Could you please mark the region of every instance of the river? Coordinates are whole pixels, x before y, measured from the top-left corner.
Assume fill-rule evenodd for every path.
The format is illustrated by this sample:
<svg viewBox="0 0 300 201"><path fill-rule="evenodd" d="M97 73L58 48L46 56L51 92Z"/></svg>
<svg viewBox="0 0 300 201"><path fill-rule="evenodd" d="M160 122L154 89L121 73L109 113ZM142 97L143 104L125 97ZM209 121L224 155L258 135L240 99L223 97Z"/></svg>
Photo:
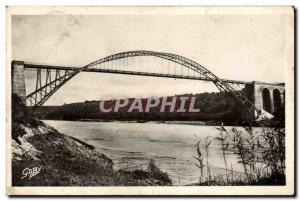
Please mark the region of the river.
<svg viewBox="0 0 300 201"><path fill-rule="evenodd" d="M113 122L89 122L67 121L52 121L48 120L44 122L50 125L62 133L79 139L96 147L96 150L106 155L113 160L115 169L123 169L127 170L140 169L146 169L151 159L154 159L155 163L162 171L167 172L172 180L174 185L184 185L199 182L200 170L196 165L197 161L193 156L197 156L196 145L198 141L204 142L205 137L210 136L213 138L218 136L219 132L215 127L211 126L188 125L180 124L168 124L151 122L145 123ZM212 169L221 169L225 167L221 149L219 143L215 142L209 146L209 165ZM237 156L231 153L227 153L226 159L229 167L237 171L241 171L241 165L237 163L238 159ZM232 127L226 127L227 130Z"/></svg>

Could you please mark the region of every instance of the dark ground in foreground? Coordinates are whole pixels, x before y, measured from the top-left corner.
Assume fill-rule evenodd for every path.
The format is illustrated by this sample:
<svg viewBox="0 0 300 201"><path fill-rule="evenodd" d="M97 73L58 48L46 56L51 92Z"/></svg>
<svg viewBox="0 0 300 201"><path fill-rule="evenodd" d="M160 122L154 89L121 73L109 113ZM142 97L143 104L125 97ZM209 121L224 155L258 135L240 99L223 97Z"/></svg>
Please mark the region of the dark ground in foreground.
<svg viewBox="0 0 300 201"><path fill-rule="evenodd" d="M159 185L172 185L171 181L166 173L161 172L151 161L148 170L137 170L129 172L120 170L116 172L113 168L113 161L105 155L94 150L94 147L78 140L60 133L54 129L39 122L36 123L41 124L36 127L19 125L19 132L25 131L23 136L13 140L13 156L12 164L13 186L110 186L114 185L123 186L136 186ZM35 167L42 167L39 173L31 178L28 176L22 179L24 175L24 169L29 168L31 169Z"/></svg>
<svg viewBox="0 0 300 201"><path fill-rule="evenodd" d="M60 133L56 130L37 119L31 117L26 111L25 107L17 96L13 96L12 131L12 185L15 186L124 186L173 185L168 175L160 170L155 166L154 161L150 161L149 166L147 170L142 170L126 171L113 169L113 161L105 155L96 151L94 147L77 139ZM42 168L38 172L36 168Z"/></svg>

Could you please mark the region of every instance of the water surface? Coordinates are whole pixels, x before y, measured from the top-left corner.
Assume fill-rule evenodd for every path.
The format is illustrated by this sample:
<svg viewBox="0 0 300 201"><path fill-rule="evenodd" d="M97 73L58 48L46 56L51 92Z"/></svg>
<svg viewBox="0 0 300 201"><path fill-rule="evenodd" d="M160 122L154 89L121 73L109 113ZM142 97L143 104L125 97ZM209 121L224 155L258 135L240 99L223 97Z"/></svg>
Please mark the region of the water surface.
<svg viewBox="0 0 300 201"><path fill-rule="evenodd" d="M114 165L116 169L124 169L128 170L139 169L146 169L151 159L154 159L155 163L162 171L167 172L172 180L174 185L184 185L199 182L200 169L194 164L198 161L192 156L197 156L196 145L198 141L204 142L205 137L210 136L213 138L218 136L219 132L215 127L211 126L188 125L178 124L161 124L153 122L145 123L113 122L88 122L66 121L53 121L47 120L46 123L52 126L62 133L78 138L96 147L96 150L106 155L114 161ZM211 144L209 151L209 166L213 169L220 169L224 168L224 162L219 143L216 142ZM226 157L228 162L228 166L234 170L241 171L241 165L237 163L238 159L236 155L229 153Z"/></svg>

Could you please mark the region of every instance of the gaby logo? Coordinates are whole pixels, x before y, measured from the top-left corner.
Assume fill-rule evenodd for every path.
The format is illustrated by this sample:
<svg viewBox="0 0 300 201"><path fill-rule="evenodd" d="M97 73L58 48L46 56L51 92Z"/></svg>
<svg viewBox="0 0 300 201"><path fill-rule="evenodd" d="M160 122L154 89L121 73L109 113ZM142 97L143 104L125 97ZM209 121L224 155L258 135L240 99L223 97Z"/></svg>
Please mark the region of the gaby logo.
<svg viewBox="0 0 300 201"><path fill-rule="evenodd" d="M128 112L138 111L139 112L149 112L154 109L158 110L160 112L176 112L180 113L189 112L200 112L200 108L195 108L196 97L189 97L182 96L178 97L173 97L169 98L165 97L161 98L153 98L144 99L138 98L129 100L128 98L123 99L119 99L114 102L114 104L109 104L104 100L100 101L99 106L100 112L105 113L115 112L116 113L120 111L118 110L124 109Z"/></svg>
<svg viewBox="0 0 300 201"><path fill-rule="evenodd" d="M30 179L34 176L40 173L40 172L42 168L42 166L39 167L27 168L26 168L22 171L22 175L24 175L20 178L23 179L27 177L29 178L27 179Z"/></svg>

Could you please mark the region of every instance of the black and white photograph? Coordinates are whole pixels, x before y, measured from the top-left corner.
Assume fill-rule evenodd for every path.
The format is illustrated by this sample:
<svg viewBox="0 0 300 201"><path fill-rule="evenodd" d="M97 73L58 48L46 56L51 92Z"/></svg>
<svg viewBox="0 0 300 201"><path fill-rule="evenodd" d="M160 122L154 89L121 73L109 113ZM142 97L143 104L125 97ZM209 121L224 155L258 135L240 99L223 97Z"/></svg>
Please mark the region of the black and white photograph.
<svg viewBox="0 0 300 201"><path fill-rule="evenodd" d="M290 6L263 7L158 7L127 7L29 7L7 7L7 121L7 194L12 195L247 195L293 195L294 189L294 8Z"/></svg>

